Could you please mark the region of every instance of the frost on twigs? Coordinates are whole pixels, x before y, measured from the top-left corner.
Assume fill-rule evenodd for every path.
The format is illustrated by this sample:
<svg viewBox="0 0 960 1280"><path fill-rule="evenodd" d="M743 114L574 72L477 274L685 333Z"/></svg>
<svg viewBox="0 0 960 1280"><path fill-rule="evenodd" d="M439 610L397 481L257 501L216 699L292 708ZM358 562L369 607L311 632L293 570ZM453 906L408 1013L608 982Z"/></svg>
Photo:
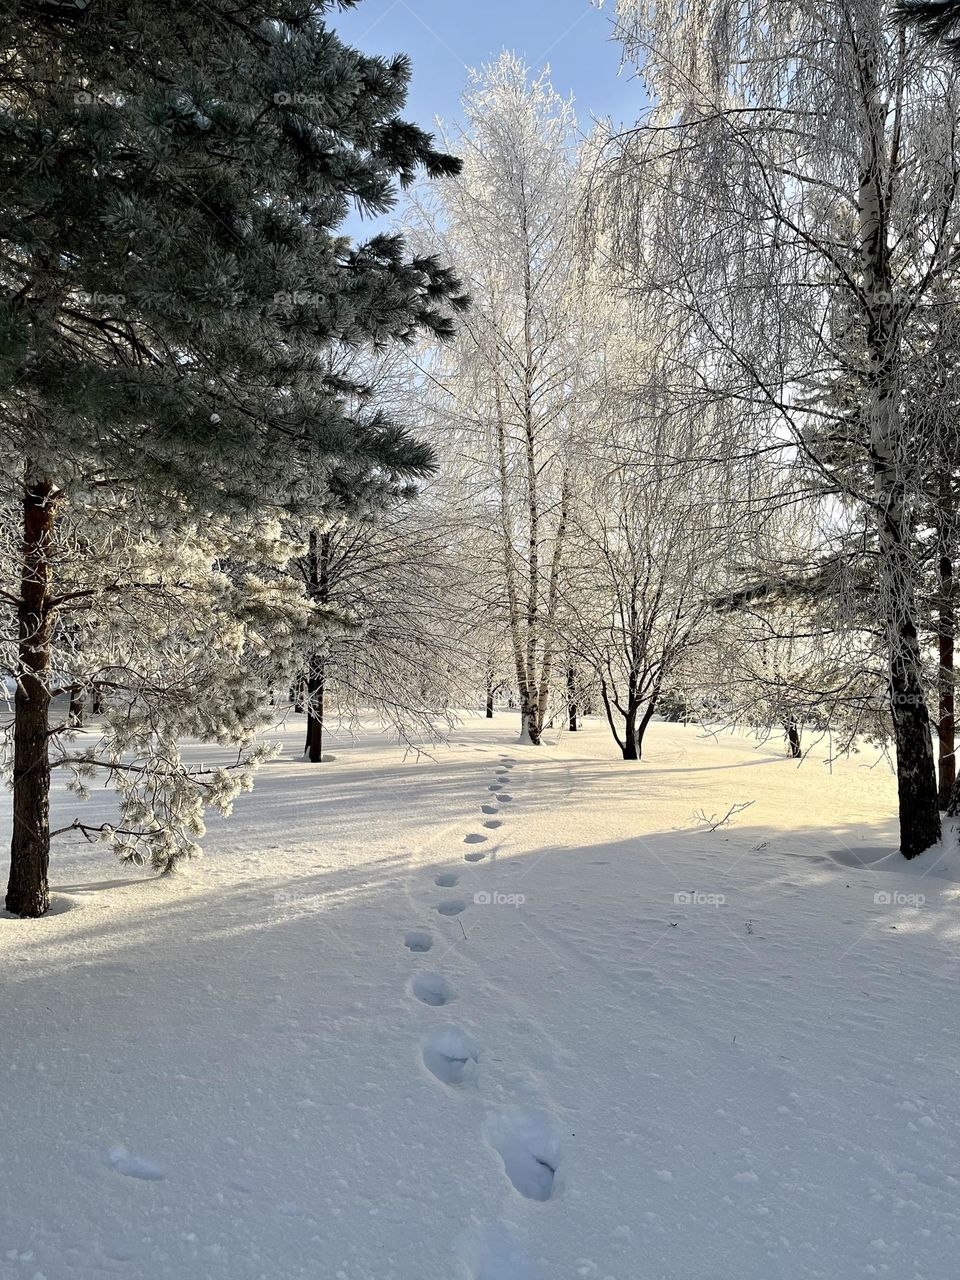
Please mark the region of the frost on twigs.
<svg viewBox="0 0 960 1280"><path fill-rule="evenodd" d="M736 817L753 806L756 802L752 800L734 804L722 815L716 813L708 816L703 809L698 809L692 816L692 822L697 826L705 827L708 831L713 832L721 828L732 824Z"/></svg>
<svg viewBox="0 0 960 1280"><path fill-rule="evenodd" d="M123 861L165 872L199 853L207 809L228 816L238 796L251 789L256 771L279 749L258 739L271 718L266 689L292 677L305 644L314 643L334 624L312 607L285 569L293 549L276 523L228 517L202 524L177 520L175 511L154 522L127 506L93 493L75 500L63 514L54 555L59 619L50 682L53 696L51 764L67 774L67 787L80 802L107 786L114 790L119 809L109 822L86 821L81 809L57 834L73 831L110 845ZM15 634L11 628L2 637L3 661L16 671ZM207 760L196 764L189 742L204 742ZM9 732L3 744L7 776L13 765ZM8 527L0 537L16 537Z"/></svg>

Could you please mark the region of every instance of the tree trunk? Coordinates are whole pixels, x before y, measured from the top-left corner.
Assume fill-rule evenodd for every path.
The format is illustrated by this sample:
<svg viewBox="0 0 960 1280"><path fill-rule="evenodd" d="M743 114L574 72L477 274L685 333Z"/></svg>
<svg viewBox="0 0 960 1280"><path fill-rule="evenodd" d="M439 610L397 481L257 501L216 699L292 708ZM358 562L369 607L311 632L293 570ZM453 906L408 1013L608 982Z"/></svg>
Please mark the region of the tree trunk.
<svg viewBox="0 0 960 1280"><path fill-rule="evenodd" d="M624 738L622 744L622 756L625 761L640 761L640 744L638 739L637 722L638 706L631 703L628 708L625 717Z"/></svg>
<svg viewBox="0 0 960 1280"><path fill-rule="evenodd" d="M642 751L643 743L646 731L655 711L659 696L659 691L648 702L636 733L637 751L637 759L642 761Z"/></svg>
<svg viewBox="0 0 960 1280"><path fill-rule="evenodd" d="M941 835L936 774L933 755L930 722L920 676L920 665L916 634L909 623L904 622L903 649L894 653L891 666L892 709L896 750L901 843L903 857L912 859L938 842Z"/></svg>
<svg viewBox="0 0 960 1280"><path fill-rule="evenodd" d="M865 412L873 471L873 492L878 541L881 615L888 643L891 708L896 748L901 846L902 855L910 860L938 842L941 833L936 774L930 723L924 693L922 657L917 634L916 572L913 558L914 518L908 497L914 478L902 407L903 313L891 264L889 200L893 187L887 143L888 103L877 82L881 56L880 37L871 29L858 52L860 85L864 111L863 157L858 206L865 348L869 363Z"/></svg>
<svg viewBox="0 0 960 1280"><path fill-rule="evenodd" d="M322 759L325 700L325 662L322 657L314 656L309 662L307 689L307 725L305 750L311 763L319 763Z"/></svg>
<svg viewBox="0 0 960 1280"><path fill-rule="evenodd" d="M795 719L791 719L786 726L786 732L789 751L792 758L797 759L801 758L802 754L800 729Z"/></svg>
<svg viewBox="0 0 960 1280"><path fill-rule="evenodd" d="M579 728L579 711L576 698L576 673L571 666L567 671L567 695L568 727L570 732L577 732Z"/></svg>
<svg viewBox="0 0 960 1280"><path fill-rule="evenodd" d="M485 715L487 719L494 719L494 687L492 677L487 682L486 692Z"/></svg>
<svg viewBox="0 0 960 1280"><path fill-rule="evenodd" d="M940 809L948 809L957 777L955 752L956 748L955 695L954 671L956 624L953 596L953 564L950 556L945 554L940 557L939 568L940 581L938 694L939 698L938 741L939 772L938 799Z"/></svg>
<svg viewBox="0 0 960 1280"><path fill-rule="evenodd" d="M56 490L49 478L36 476L28 465L24 491L21 595L18 610L19 667L14 714L13 823L10 873L5 903L7 910L18 916L41 917L49 908L48 872L50 840L49 809L50 775L49 748L49 685L53 623L52 594L52 545L56 511Z"/></svg>
<svg viewBox="0 0 960 1280"><path fill-rule="evenodd" d="M529 696L521 702L521 742L530 745L537 746L541 745L543 728L536 703Z"/></svg>
<svg viewBox="0 0 960 1280"><path fill-rule="evenodd" d="M309 659L305 678L307 722L305 750L310 763L321 763L322 757L325 702L325 688L326 666L324 657L320 654L314 654ZM329 533L320 534L314 528L309 535L308 576L308 593L311 600L323 604L329 603L330 585L329 581L331 542Z"/></svg>
<svg viewBox="0 0 960 1280"><path fill-rule="evenodd" d="M70 691L70 703L68 717L68 723L71 728L83 727L86 702L86 692L80 685L73 685Z"/></svg>
<svg viewBox="0 0 960 1280"><path fill-rule="evenodd" d="M106 706L103 692L99 685L94 685L93 689L92 708L93 715L101 715L105 712Z"/></svg>

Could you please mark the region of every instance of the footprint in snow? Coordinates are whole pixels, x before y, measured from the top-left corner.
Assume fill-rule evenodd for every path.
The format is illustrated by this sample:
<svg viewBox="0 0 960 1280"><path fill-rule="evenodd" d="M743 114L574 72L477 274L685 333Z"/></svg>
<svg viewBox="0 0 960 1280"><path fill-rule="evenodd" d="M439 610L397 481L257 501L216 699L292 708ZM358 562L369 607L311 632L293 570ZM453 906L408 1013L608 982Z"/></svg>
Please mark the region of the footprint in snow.
<svg viewBox="0 0 960 1280"><path fill-rule="evenodd" d="M415 974L411 982L411 990L413 995L424 1004L435 1007L441 1007L449 1003L456 998L456 992L449 982L440 974L429 972Z"/></svg>
<svg viewBox="0 0 960 1280"><path fill-rule="evenodd" d="M503 821L499 819L493 819L484 822L483 825L485 829L498 829L504 825Z"/></svg>
<svg viewBox="0 0 960 1280"><path fill-rule="evenodd" d="M486 856L485 852L481 851L473 851L465 854L464 856L464 860L471 863L481 862Z"/></svg>
<svg viewBox="0 0 960 1280"><path fill-rule="evenodd" d="M456 916L466 910L467 904L464 900L458 899L451 899L440 903L436 908L438 913L445 916Z"/></svg>
<svg viewBox="0 0 960 1280"><path fill-rule="evenodd" d="M515 1189L527 1199L544 1202L551 1198L555 1189L555 1179L560 1160L560 1140L554 1124L548 1116L537 1110L518 1110L493 1114L488 1117L484 1130L486 1139L500 1156L506 1173Z"/></svg>
<svg viewBox="0 0 960 1280"><path fill-rule="evenodd" d="M484 842L489 838L479 833L471 833L464 837L464 843L471 844L478 844Z"/></svg>
<svg viewBox="0 0 960 1280"><path fill-rule="evenodd" d="M495 814L499 812L499 807L495 804L484 804L480 806L482 812L486 814Z"/></svg>
<svg viewBox="0 0 960 1280"><path fill-rule="evenodd" d="M166 1180L166 1173L156 1165L149 1161L139 1157L129 1155L125 1148L120 1145L111 1149L108 1154L107 1163L117 1172L129 1177L150 1181Z"/></svg>
<svg viewBox="0 0 960 1280"><path fill-rule="evenodd" d="M492 792L497 792L501 791L505 783L497 782L488 786L488 790Z"/></svg>
<svg viewBox="0 0 960 1280"><path fill-rule="evenodd" d="M451 888L456 886L459 881L459 876L454 873L444 873L437 875L434 882L437 887Z"/></svg>
<svg viewBox="0 0 960 1280"><path fill-rule="evenodd" d="M510 803L513 799L513 795L501 792L498 797L498 801L501 803Z"/></svg>
<svg viewBox="0 0 960 1280"><path fill-rule="evenodd" d="M424 1065L442 1083L452 1086L468 1083L476 1077L480 1052L478 1043L459 1028L451 1025L434 1029L423 1040L421 1049Z"/></svg>
<svg viewBox="0 0 960 1280"><path fill-rule="evenodd" d="M417 953L424 953L429 952L432 946L432 938L429 932L425 930L411 930L406 933L404 941L405 946L412 952Z"/></svg>

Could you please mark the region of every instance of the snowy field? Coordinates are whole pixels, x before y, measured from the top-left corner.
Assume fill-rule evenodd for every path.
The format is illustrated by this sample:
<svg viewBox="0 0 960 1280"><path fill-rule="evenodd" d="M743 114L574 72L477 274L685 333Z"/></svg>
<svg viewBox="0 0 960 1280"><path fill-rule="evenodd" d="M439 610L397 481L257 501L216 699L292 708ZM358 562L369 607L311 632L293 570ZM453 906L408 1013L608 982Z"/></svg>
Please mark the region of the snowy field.
<svg viewBox="0 0 960 1280"><path fill-rule="evenodd" d="M56 851L54 913L35 922L0 918L2 1280L287 1280L783 1280L869 1276L945 1280L960 1273L960 1040L958 876L930 853L909 866L895 855L895 789L888 765L868 753L830 767L816 751L799 769L772 745L660 723L651 728L644 765L621 764L602 724L539 751L515 745L513 719L470 720L429 758L414 760L379 735L330 743L336 759L317 770L299 762L299 725L230 821L212 823L205 860L165 882L119 868L105 849L80 843ZM730 825L711 833L694 819L753 801Z"/></svg>

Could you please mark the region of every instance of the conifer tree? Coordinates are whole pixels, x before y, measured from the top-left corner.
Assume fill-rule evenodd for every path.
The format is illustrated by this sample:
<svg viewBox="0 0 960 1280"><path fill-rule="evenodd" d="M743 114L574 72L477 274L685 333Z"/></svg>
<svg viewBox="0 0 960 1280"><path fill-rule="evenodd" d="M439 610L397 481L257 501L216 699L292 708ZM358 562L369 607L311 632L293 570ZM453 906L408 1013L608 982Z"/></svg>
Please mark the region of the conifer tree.
<svg viewBox="0 0 960 1280"><path fill-rule="evenodd" d="M345 47L325 19L355 0L259 0L180 5L163 0L91 0L85 4L11 2L0 15L0 420L8 466L19 476L22 549L12 605L18 631L13 765L14 823L7 909L20 915L39 916L48 908L51 658L59 601L55 577L57 521L78 488L125 491L204 516L282 508L311 513L353 503L430 470L431 452L332 371L331 350L451 334L449 311L461 303L455 278L433 258L409 256L400 237L380 235L356 246L336 231L350 207L379 214L421 169L433 177L457 172L458 164L401 115L411 68L403 56L388 62Z"/></svg>

